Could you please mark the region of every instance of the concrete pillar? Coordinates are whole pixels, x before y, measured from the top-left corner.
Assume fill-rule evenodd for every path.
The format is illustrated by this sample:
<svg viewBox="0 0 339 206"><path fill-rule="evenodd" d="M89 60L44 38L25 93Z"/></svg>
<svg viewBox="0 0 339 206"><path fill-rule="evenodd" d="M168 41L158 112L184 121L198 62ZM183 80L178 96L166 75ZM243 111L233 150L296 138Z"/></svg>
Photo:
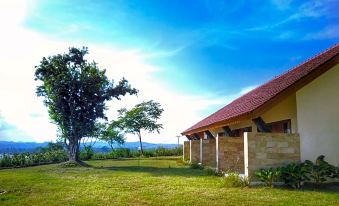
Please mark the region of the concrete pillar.
<svg viewBox="0 0 339 206"><path fill-rule="evenodd" d="M216 169L219 169L219 136L217 132L216 137Z"/></svg>
<svg viewBox="0 0 339 206"><path fill-rule="evenodd" d="M190 144L190 157L189 155L190 159L189 157L189 162L192 163L192 140L189 140Z"/></svg>
<svg viewBox="0 0 339 206"><path fill-rule="evenodd" d="M248 166L248 132L244 132L244 170L245 176L248 176L249 175Z"/></svg>
<svg viewBox="0 0 339 206"><path fill-rule="evenodd" d="M203 138L200 138L200 162L202 165L203 157L203 148L202 150L203 144Z"/></svg>

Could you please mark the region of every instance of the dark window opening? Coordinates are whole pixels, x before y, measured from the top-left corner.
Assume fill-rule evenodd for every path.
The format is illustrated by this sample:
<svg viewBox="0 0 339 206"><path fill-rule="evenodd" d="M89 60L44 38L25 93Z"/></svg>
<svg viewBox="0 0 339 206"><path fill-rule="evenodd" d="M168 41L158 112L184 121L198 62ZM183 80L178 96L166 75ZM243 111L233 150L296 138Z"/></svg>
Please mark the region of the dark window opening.
<svg viewBox="0 0 339 206"><path fill-rule="evenodd" d="M291 121L289 118L288 120L284 120L275 122L267 123L267 126L271 129L272 133L290 133L292 132L291 127ZM260 131L258 130L257 130L258 132Z"/></svg>

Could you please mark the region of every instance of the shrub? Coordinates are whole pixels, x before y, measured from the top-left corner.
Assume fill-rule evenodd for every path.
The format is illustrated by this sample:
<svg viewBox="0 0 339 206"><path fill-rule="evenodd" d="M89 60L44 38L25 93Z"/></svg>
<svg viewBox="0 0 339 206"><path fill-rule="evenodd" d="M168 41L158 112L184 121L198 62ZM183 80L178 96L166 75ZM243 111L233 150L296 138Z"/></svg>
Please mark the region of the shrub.
<svg viewBox="0 0 339 206"><path fill-rule="evenodd" d="M315 163L311 162L313 161L307 160L305 162L305 167L307 168L309 176L316 184L319 184L323 182L327 181L327 178L333 178L337 177L337 172L336 167L330 164L324 160L325 156L323 154L316 159Z"/></svg>
<svg viewBox="0 0 339 206"><path fill-rule="evenodd" d="M203 169L206 175L213 176L220 176L218 177L224 176L224 173L222 171L208 167L204 167L204 169Z"/></svg>
<svg viewBox="0 0 339 206"><path fill-rule="evenodd" d="M201 165L201 164L193 162L193 163L190 164L190 168L193 169L200 169L201 170L205 168Z"/></svg>
<svg viewBox="0 0 339 206"><path fill-rule="evenodd" d="M305 163L292 163L282 168L281 169L281 177L285 184L292 187L297 189L301 189L306 181L310 179L308 177L307 175L308 171L306 165L305 167Z"/></svg>
<svg viewBox="0 0 339 206"><path fill-rule="evenodd" d="M273 183L277 181L279 178L281 174L281 169L279 168L271 168L267 169L261 169L254 174L259 178L261 182L263 182L266 186L273 187Z"/></svg>
<svg viewBox="0 0 339 206"><path fill-rule="evenodd" d="M54 151L48 151L37 153L31 153L11 154L4 154L0 160L0 167L23 167L42 164L51 163L57 163L65 161L68 159L67 152L64 150L58 150Z"/></svg>
<svg viewBox="0 0 339 206"><path fill-rule="evenodd" d="M233 172L226 174L226 176L224 178L224 185L227 187L246 187L250 186L251 180L249 177L243 177L239 175L239 174L235 172Z"/></svg>
<svg viewBox="0 0 339 206"><path fill-rule="evenodd" d="M80 159L83 160L88 160L92 158L94 154L94 152L91 146L85 146L83 150L80 151Z"/></svg>

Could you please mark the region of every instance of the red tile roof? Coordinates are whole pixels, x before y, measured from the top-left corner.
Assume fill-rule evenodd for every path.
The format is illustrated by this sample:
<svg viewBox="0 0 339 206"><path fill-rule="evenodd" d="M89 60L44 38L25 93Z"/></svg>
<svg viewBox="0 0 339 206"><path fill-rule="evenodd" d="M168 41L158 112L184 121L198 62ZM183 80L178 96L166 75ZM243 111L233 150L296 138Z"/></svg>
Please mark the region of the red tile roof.
<svg viewBox="0 0 339 206"><path fill-rule="evenodd" d="M336 56L339 52L339 44L337 44L332 47L314 57L295 67L281 75L280 75L242 96L232 102L219 110L191 127L183 132L184 135L194 130L197 130L203 127L209 126L216 123L229 120L251 112L255 110L266 103L280 93L297 82L324 63Z"/></svg>

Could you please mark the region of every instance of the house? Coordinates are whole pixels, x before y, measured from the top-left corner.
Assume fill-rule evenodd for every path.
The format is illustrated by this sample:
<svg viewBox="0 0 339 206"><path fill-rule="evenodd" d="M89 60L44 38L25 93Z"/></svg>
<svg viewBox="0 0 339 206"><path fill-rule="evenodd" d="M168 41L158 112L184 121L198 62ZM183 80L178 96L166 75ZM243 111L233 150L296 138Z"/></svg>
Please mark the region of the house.
<svg viewBox="0 0 339 206"><path fill-rule="evenodd" d="M225 170L235 170L248 175L263 167L280 166L289 162L309 159L314 160L320 155L325 155L328 162L335 165L339 165L339 57L339 43L314 57L269 81L244 95L182 132L189 139L184 144L184 158L194 162L199 162L205 165Z"/></svg>

